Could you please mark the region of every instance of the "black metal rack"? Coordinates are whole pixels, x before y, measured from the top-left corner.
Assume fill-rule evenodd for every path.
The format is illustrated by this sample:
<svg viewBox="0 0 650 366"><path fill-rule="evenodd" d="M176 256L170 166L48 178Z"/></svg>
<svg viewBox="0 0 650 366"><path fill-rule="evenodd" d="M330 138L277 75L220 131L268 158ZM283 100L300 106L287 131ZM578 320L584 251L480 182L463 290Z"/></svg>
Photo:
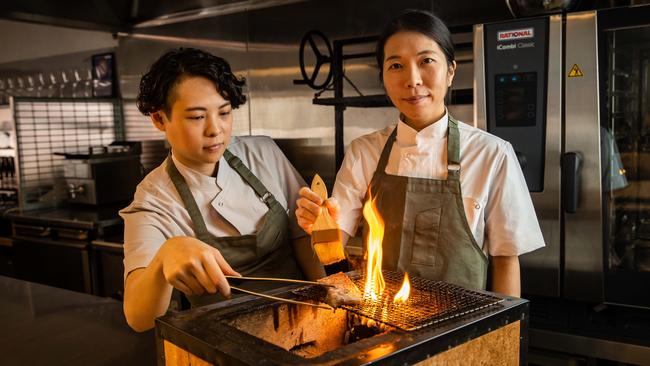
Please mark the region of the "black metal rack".
<svg viewBox="0 0 650 366"><path fill-rule="evenodd" d="M375 52L365 52L344 54L344 47L354 45L377 42L379 36L358 37L333 41L332 54L331 58L320 55L317 50L318 64L314 74L310 80L304 71L304 60L303 55L305 42L309 41L313 50L317 48L310 37L310 33L315 33L327 41L324 35L317 31L311 31L306 34L301 46L301 66L303 70L304 80L293 81L297 84L308 84L316 89L320 89L313 85L318 71L322 63L331 62L332 84L334 97L328 98L320 98L321 91L315 94L313 105L335 106L335 157L336 171L340 168L344 155L344 112L347 107L366 108L389 107L393 105L385 94L346 97L343 92L345 73L343 66L345 60L375 57ZM450 104L473 104L473 89L459 89L451 91ZM451 32L471 32L471 26L450 27ZM457 50L472 48L472 43L455 44ZM471 61L457 61L457 63L472 62ZM326 84L323 89L327 88Z"/></svg>

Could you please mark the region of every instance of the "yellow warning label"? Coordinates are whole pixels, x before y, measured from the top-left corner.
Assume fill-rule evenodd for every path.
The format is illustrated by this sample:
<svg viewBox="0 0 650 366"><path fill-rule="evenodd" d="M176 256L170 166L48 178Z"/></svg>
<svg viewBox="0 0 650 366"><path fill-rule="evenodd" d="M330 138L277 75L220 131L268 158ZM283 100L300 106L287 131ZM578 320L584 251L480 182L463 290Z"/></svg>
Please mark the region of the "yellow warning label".
<svg viewBox="0 0 650 366"><path fill-rule="evenodd" d="M574 64L570 71L569 72L568 77L582 77L583 75L583 73L577 64Z"/></svg>

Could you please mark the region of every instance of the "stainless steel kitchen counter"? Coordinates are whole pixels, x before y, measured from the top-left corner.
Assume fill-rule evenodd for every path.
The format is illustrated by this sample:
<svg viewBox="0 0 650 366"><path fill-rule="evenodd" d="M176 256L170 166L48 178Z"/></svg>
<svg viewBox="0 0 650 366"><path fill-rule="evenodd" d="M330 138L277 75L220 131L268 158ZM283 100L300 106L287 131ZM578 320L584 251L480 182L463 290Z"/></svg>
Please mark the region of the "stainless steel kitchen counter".
<svg viewBox="0 0 650 366"><path fill-rule="evenodd" d="M7 212L5 216L8 220L40 225L55 225L65 227L94 230L100 229L107 227L121 224L122 220L117 213L121 207L88 208L84 207L66 207L64 208L56 208L25 210L15 210Z"/></svg>
<svg viewBox="0 0 650 366"><path fill-rule="evenodd" d="M156 363L155 340L153 331L140 334L131 330L126 323L122 310L122 303L109 298L103 298L0 276L0 364L7 365L152 365Z"/></svg>

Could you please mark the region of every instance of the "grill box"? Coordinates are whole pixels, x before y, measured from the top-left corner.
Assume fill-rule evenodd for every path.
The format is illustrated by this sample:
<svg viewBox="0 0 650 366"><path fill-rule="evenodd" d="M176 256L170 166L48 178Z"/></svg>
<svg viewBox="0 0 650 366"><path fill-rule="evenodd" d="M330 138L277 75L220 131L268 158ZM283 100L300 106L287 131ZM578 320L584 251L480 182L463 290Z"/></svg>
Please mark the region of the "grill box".
<svg viewBox="0 0 650 366"><path fill-rule="evenodd" d="M433 304L428 310L416 303L408 304L417 312L429 312L428 318L413 327L397 322L401 317L395 308L384 311L384 318L373 309L364 309L359 306L340 308L335 311L247 296L181 312L170 313L156 320L156 333L159 365L432 365L436 364L481 365L526 365L528 322L528 302L522 299L507 297L485 291L470 291L445 283L412 278L412 299L427 297L418 291L428 291ZM267 294L304 301L309 296L310 288L293 286L274 290ZM401 285L401 275L384 270L389 295ZM349 276L359 285L363 280L362 275L350 271ZM451 304L436 298L452 299Z"/></svg>

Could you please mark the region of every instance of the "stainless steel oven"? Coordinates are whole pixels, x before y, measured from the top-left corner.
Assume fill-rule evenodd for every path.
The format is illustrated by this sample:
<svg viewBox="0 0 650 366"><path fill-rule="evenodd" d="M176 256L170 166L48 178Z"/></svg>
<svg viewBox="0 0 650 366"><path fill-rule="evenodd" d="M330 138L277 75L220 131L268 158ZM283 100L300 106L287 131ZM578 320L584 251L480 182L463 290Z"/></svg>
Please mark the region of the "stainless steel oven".
<svg viewBox="0 0 650 366"><path fill-rule="evenodd" d="M26 280L85 293L92 293L92 284L90 254L90 240L92 234L90 230L59 227L60 226L13 222L13 241L16 277Z"/></svg>
<svg viewBox="0 0 650 366"><path fill-rule="evenodd" d="M475 94L474 108L476 125L511 142L518 155L546 241L546 248L522 256L522 291L526 294L560 297L577 300L650 307L650 5L546 16L479 25L474 28Z"/></svg>

